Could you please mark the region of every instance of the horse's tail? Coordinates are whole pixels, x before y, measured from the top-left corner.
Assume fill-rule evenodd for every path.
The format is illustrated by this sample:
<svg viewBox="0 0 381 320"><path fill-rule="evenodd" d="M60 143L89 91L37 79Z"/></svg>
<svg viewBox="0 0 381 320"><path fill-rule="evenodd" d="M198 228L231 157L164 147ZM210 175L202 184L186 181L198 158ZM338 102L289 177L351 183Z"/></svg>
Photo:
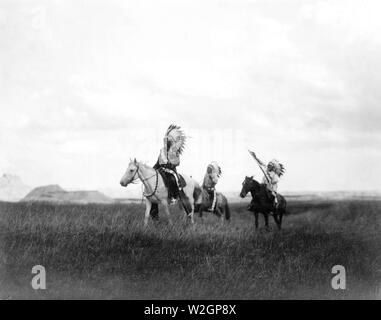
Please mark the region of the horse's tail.
<svg viewBox="0 0 381 320"><path fill-rule="evenodd" d="M225 212L225 216L226 220L230 220L231 215L230 208L228 203L226 203Z"/></svg>
<svg viewBox="0 0 381 320"><path fill-rule="evenodd" d="M229 204L226 197L225 198L225 209L224 207L225 211L225 218L226 220L230 220L231 214L231 213L230 209Z"/></svg>
<svg viewBox="0 0 381 320"><path fill-rule="evenodd" d="M285 215L288 214L287 207L287 202L284 196L281 195L281 197L282 207Z"/></svg>

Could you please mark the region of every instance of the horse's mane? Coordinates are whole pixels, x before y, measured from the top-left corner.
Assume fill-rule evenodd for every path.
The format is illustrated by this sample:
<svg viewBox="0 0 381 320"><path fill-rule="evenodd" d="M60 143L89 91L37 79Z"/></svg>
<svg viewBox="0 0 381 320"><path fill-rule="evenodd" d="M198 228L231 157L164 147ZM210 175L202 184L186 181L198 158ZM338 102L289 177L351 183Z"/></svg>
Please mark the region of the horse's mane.
<svg viewBox="0 0 381 320"><path fill-rule="evenodd" d="M258 184L262 184L253 178L255 177L249 177L250 179L251 180L256 183Z"/></svg>
<svg viewBox="0 0 381 320"><path fill-rule="evenodd" d="M258 183L259 187L260 187L259 191L264 193L261 194L267 194L267 185L264 183L260 183L253 178L252 179L253 181L257 183ZM278 193L278 195L282 198L283 198L281 194Z"/></svg>
<svg viewBox="0 0 381 320"><path fill-rule="evenodd" d="M261 183L254 179L254 177L250 177L250 178L253 182L259 186L260 190L263 190L267 188L265 184L263 183Z"/></svg>
<svg viewBox="0 0 381 320"><path fill-rule="evenodd" d="M140 165L138 166L141 166L147 169L153 169L153 167L145 162L138 161L136 162Z"/></svg>
<svg viewBox="0 0 381 320"><path fill-rule="evenodd" d="M145 162L141 161L140 161L136 159L132 160L131 159L131 163L132 163L136 162L138 165L146 168L148 169L152 168L150 169L154 168Z"/></svg>

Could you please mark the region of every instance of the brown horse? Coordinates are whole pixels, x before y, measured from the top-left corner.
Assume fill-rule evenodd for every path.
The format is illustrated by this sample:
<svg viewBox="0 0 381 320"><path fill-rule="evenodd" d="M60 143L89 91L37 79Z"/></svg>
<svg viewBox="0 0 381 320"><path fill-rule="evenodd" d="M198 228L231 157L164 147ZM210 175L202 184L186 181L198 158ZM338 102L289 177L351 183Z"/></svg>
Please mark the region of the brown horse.
<svg viewBox="0 0 381 320"><path fill-rule="evenodd" d="M258 219L259 213L263 213L265 220L265 226L268 230L269 226L269 215L273 215L274 220L279 230L281 229L283 216L286 212L287 203L285 199L282 195L278 194L277 193L278 203L277 209L274 204L274 199L270 196L266 186L267 185L261 184L251 177L246 177L242 185L242 189L240 195L241 198L245 198L248 192L250 192L252 196L252 200L248 210L253 212L255 217L255 228L258 229Z"/></svg>
<svg viewBox="0 0 381 320"><path fill-rule="evenodd" d="M215 215L221 218L221 222L223 225L224 219L229 222L231 215L230 209L227 198L221 193L217 192L216 195L217 199L216 202L215 209L213 212ZM212 198L207 191L203 187L202 190L202 203L198 204L195 205L195 212L198 212L200 218L201 216L202 218L204 210L205 211L209 211L212 205Z"/></svg>

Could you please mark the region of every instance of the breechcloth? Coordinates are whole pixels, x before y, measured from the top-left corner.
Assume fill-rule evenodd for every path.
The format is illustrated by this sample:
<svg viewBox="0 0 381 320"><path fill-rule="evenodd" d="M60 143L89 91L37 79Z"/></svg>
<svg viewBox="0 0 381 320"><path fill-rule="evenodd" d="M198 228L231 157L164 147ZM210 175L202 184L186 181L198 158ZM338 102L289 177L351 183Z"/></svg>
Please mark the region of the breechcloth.
<svg viewBox="0 0 381 320"><path fill-rule="evenodd" d="M176 168L175 166L171 164L161 165L157 162L154 167L154 169L158 170L160 174L161 174L165 184L168 189L169 195L169 197L173 198L177 198L179 194L180 185L179 183L179 179Z"/></svg>

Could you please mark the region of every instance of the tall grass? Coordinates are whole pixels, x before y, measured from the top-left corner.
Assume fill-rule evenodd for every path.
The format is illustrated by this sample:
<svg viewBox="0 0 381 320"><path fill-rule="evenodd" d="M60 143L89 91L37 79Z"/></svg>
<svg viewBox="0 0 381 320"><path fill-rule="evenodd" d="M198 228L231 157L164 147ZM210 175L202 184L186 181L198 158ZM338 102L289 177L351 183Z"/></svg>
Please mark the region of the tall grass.
<svg viewBox="0 0 381 320"><path fill-rule="evenodd" d="M0 203L0 223L1 269L0 298L46 298L167 299L322 299L377 298L381 265L381 202L372 201L318 203L290 203L290 212L297 213L285 217L284 230L277 232L274 223L271 233L262 229L256 232L253 226L253 217L247 212L243 204L232 205L232 222L221 226L217 217L207 216L202 222L198 217L195 231L183 218L183 214L176 208L172 208L174 224L171 228L164 216L160 222L151 222L147 230L143 226L144 205L63 205L31 203ZM338 264L345 266L347 271L347 291L334 291L330 284L332 267ZM32 278L31 270L34 265L44 265L47 273L47 291L34 291L29 284Z"/></svg>

